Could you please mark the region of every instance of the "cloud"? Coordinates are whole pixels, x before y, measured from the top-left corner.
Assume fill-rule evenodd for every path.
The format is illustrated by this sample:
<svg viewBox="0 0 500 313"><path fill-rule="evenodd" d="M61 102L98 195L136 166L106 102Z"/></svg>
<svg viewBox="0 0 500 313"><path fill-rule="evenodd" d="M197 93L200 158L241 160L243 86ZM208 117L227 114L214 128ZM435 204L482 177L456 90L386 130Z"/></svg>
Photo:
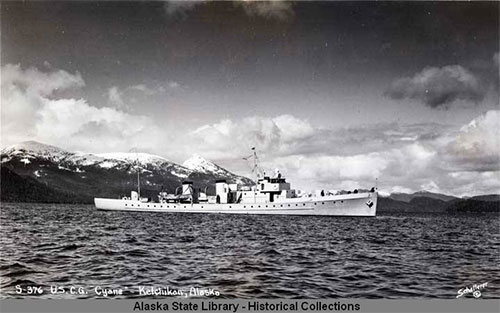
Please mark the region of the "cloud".
<svg viewBox="0 0 500 313"><path fill-rule="evenodd" d="M123 92L120 91L117 86L112 86L112 87L108 89L108 99L109 103L110 103L118 108L124 108L125 106L125 104L122 97L123 96Z"/></svg>
<svg viewBox="0 0 500 313"><path fill-rule="evenodd" d="M477 77L466 69L459 65L451 65L439 68L437 67L428 67L417 73L412 77L406 77L398 79L392 83L390 87L386 90L385 95L393 99L398 100L407 98L420 101L431 108L447 108L458 100L470 101L477 103L483 100L486 92Z"/></svg>
<svg viewBox="0 0 500 313"><path fill-rule="evenodd" d="M294 15L293 4L291 1L275 0L268 1L237 1L238 4L242 6L246 13L250 16L258 16L266 18L273 18L277 19L282 20L288 19Z"/></svg>
<svg viewBox="0 0 500 313"><path fill-rule="evenodd" d="M417 143L413 143L402 147L388 150L347 156L333 155L297 155L280 157L262 164L266 167L275 164L290 178L295 181L295 185L302 189L310 188L315 189L342 189L348 186L355 186L352 188L370 188L375 185L378 178L381 183L382 190L390 190L394 186L403 186L409 190L418 190L423 181L434 175L432 165L436 157L436 153L427 147Z"/></svg>
<svg viewBox="0 0 500 313"><path fill-rule="evenodd" d="M2 141L4 142L9 139L9 134L12 138L14 143L21 141L15 138L31 137L36 135L36 131L33 126L38 118L38 112L43 106L41 99L61 90L83 87L85 84L79 72L72 74L62 70L51 70L47 72L41 72L34 68L22 69L19 64L7 64L1 68L1 83L2 121L1 119Z"/></svg>
<svg viewBox="0 0 500 313"><path fill-rule="evenodd" d="M491 110L474 119L469 123L461 128L457 135L444 147L443 155L449 160L451 166L457 170L484 171L500 170L500 110Z"/></svg>
<svg viewBox="0 0 500 313"><path fill-rule="evenodd" d="M2 86L18 89L25 93L32 95L38 95L47 96L58 90L62 90L77 87L75 88L86 86L79 72L72 74L62 70L52 70L48 72L41 72L34 68L29 68L25 70L22 70L20 64L7 64L2 67Z"/></svg>
<svg viewBox="0 0 500 313"><path fill-rule="evenodd" d="M500 189L500 171L485 171L481 172L465 171L460 171L456 172L451 172L446 175L449 176L451 182L453 182L453 194L457 195L461 195L470 196L472 191L477 193L475 194L498 194Z"/></svg>
<svg viewBox="0 0 500 313"><path fill-rule="evenodd" d="M480 174L481 172L498 173L498 130L494 127L498 124L498 112L490 111L461 127L428 123L424 124L401 125L397 123L378 124L336 129L325 129L314 127L309 121L289 115L283 115L272 118L255 116L236 120L225 119L217 123L202 126L190 134L189 149L230 168L231 170L251 176L250 169L252 165L240 158L249 154L251 147L256 146L262 168L271 173L276 167L290 179L295 188L308 190L321 189L372 188L377 178L381 190L387 193L394 192L412 192L424 189L459 195L497 192L500 187L500 181ZM463 173L468 171L476 174L468 176ZM461 180L457 183L457 176L459 171ZM464 185L470 186L465 190Z"/></svg>
<svg viewBox="0 0 500 313"><path fill-rule="evenodd" d="M405 125L397 123L384 123L345 128L318 128L311 121L288 114L271 117L252 116L234 120L228 119L204 125L187 134L170 134L164 129L160 129L151 118L126 112L116 107L96 107L84 99L57 96L61 94L67 95L72 88L80 88L86 85L80 74L51 69L24 69L17 65L8 64L2 67L2 118L1 129L3 146L25 140L36 140L71 150L94 152L127 151L132 147L171 158L174 154L186 156L195 152L238 173L250 175L250 164L241 158L250 154L250 147L257 147L261 165L269 171L280 168L296 188L308 190L320 189L371 188L377 178L380 189L385 192L427 189L458 195L498 192L500 188L499 131L500 111L492 110L478 116L465 125L444 125L429 123ZM167 151L164 142L169 142L169 147L176 147L174 151ZM136 89L147 90L145 85Z"/></svg>
<svg viewBox="0 0 500 313"><path fill-rule="evenodd" d="M178 82L173 80L169 80L165 82L156 82L148 85L144 84L138 84L130 86L125 90L139 91L149 96L154 95L160 94L164 93L168 91L173 91L185 89L185 87Z"/></svg>
<svg viewBox="0 0 500 313"><path fill-rule="evenodd" d="M191 135L193 141L197 143L196 147L205 151L205 155L215 158L222 159L226 159L237 158L246 155L251 147L255 147L267 154L276 155L290 154L293 150L300 149L299 145L314 134L315 130L308 121L299 119L290 115L283 115L273 118L256 116L244 118L238 121L226 120L210 125L205 125L194 131Z"/></svg>
<svg viewBox="0 0 500 313"><path fill-rule="evenodd" d="M168 16L186 16L187 12L191 10L196 6L204 2L203 0L199 1L191 0L184 0L180 1L166 1L164 5L164 9Z"/></svg>
<svg viewBox="0 0 500 313"><path fill-rule="evenodd" d="M353 129L321 129L313 127L309 122L290 115L282 115L274 118L260 117L248 117L238 121L224 120L214 124L202 126L191 134L193 145L200 154L215 160L237 160L247 155L251 147L257 147L264 166L270 170L277 166L286 170L291 176L309 186L319 183L333 186L332 178L348 180L359 179L367 179L373 182L385 172L391 172L391 176L407 176L409 166L417 171L424 169L435 156L435 152L430 148L416 142L422 132L422 125L402 127L392 124ZM240 170L245 170L248 164L240 162ZM422 143L430 140L423 138ZM376 136L378 141L372 141Z"/></svg>
<svg viewBox="0 0 500 313"><path fill-rule="evenodd" d="M308 121L288 114L274 117L275 118L255 116L236 120L223 120L217 123L202 126L191 134L191 140L200 153L208 157L221 160L230 159L235 159L247 153L249 148L255 146L264 154L274 157L297 155L318 155L322 154L344 156L356 155L402 147L417 142L424 143L433 140L451 126L432 123L407 125L401 125L397 123L384 123L344 128L321 128L315 127Z"/></svg>
<svg viewBox="0 0 500 313"><path fill-rule="evenodd" d="M250 17L257 16L272 19L284 20L294 16L293 5L292 1L280 0L271 0L267 1L253 0L237 0L232 2L238 6L242 7L245 13ZM186 0L182 1L167 1L164 5L165 12L170 16L178 16L185 17L189 11L194 9L195 7L204 3L210 2L213 0L202 0L198 1L194 0Z"/></svg>
<svg viewBox="0 0 500 313"><path fill-rule="evenodd" d="M426 124L400 125L396 123L389 123L366 125L355 127L327 129L314 127L310 122L287 114L274 117L263 117L257 116L244 118L240 120L223 120L217 123L202 126L191 134L197 148L205 150L214 158L230 158L244 155L249 148L255 146L264 153L274 156L309 155L327 154L332 155L354 155L391 149L410 145L415 142L425 142L433 140L449 126L430 123Z"/></svg>
<svg viewBox="0 0 500 313"><path fill-rule="evenodd" d="M298 155L287 157L277 158L275 163L279 164L288 171L294 171L300 179L322 182L326 182L334 178L340 180L348 179L353 180L363 180L368 179L374 181L389 164L388 160L384 158L382 154L378 153L369 153L360 155L346 156L308 156Z"/></svg>
<svg viewBox="0 0 500 313"><path fill-rule="evenodd" d="M443 192L440 188L433 180L429 180L428 182L424 183L420 186L421 188L421 190L423 190L436 193L441 193Z"/></svg>
<svg viewBox="0 0 500 313"><path fill-rule="evenodd" d="M8 64L2 67L2 121L1 125L2 139L2 146L26 140L35 140L73 150L102 152L113 151L126 151L135 146L142 149L148 149L157 144L161 144L162 133L150 118L144 116L132 115L115 108L107 107L98 108L89 104L85 99L65 98L58 98L56 92L84 86L84 81L79 73L72 74L62 70L45 72L35 68L24 69L19 65Z"/></svg>
<svg viewBox="0 0 500 313"><path fill-rule="evenodd" d="M174 81L169 81L167 84L169 88L174 89L180 88L181 85L178 82Z"/></svg>
<svg viewBox="0 0 500 313"><path fill-rule="evenodd" d="M410 189L405 187L399 186L393 186L391 190L388 193L388 194L393 193L411 193L414 192Z"/></svg>
<svg viewBox="0 0 500 313"><path fill-rule="evenodd" d="M140 91L147 95L153 95L157 93L158 91L158 90L151 88L144 84L139 84L135 85L128 87L132 90Z"/></svg>

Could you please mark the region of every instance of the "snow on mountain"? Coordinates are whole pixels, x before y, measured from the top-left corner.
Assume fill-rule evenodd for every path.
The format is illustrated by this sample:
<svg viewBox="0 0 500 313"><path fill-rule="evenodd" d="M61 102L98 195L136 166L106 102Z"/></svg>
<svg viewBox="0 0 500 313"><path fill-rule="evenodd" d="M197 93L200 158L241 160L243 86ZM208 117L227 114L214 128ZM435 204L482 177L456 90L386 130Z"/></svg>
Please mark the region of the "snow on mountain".
<svg viewBox="0 0 500 313"><path fill-rule="evenodd" d="M138 161L141 166L154 165L157 167L162 166L164 163L175 164L160 156L144 153L109 153L95 154L76 152L78 153L69 152L55 146L44 144L34 141L28 141L10 146L1 150L2 158L2 163L7 162L15 156L22 157L21 162L29 165L30 159L39 158L56 162L64 162L78 166L90 166L95 165L104 168L112 168L118 166L130 166Z"/></svg>
<svg viewBox="0 0 500 313"><path fill-rule="evenodd" d="M160 156L144 153L132 153L134 152L125 153L109 153L93 154L96 156L108 160L119 160L125 162L134 163L138 161L141 164L159 164L167 162L171 162L170 161Z"/></svg>
<svg viewBox="0 0 500 313"><path fill-rule="evenodd" d="M96 155L92 154L78 152L73 154L67 158L67 161L72 162L80 166L89 166L98 164L104 162L105 159Z"/></svg>
<svg viewBox="0 0 500 313"><path fill-rule="evenodd" d="M226 178L242 184L247 184L251 181L243 177L238 176L197 155L185 161L183 165L176 164L163 157L151 154L135 152L109 153L102 153L94 154L78 152L69 152L57 147L33 141L26 141L1 150L1 163L16 168L20 171L36 177L43 175L51 168L57 171L63 171L69 175L78 174L83 177L81 173L101 173L100 175L110 172L131 174L136 172L138 166L141 172L149 176L156 176L159 183L163 179L183 180L196 174L194 179L206 182L215 178Z"/></svg>
<svg viewBox="0 0 500 313"><path fill-rule="evenodd" d="M1 150L1 155L14 156L22 156L27 159L38 157L55 161L59 161L73 154L55 146L44 144L34 141L26 141L5 148ZM4 162L3 158L1 162Z"/></svg>
<svg viewBox="0 0 500 313"><path fill-rule="evenodd" d="M195 154L183 163L182 166L196 172L214 176L220 178L226 178L236 183L243 185L250 185L254 183L251 180L245 177L239 176L219 166L212 162L207 160L200 156Z"/></svg>
<svg viewBox="0 0 500 313"><path fill-rule="evenodd" d="M197 172L208 173L212 173L221 175L229 173L228 172L228 171L209 161L196 154L195 153L192 157L185 161L182 165L187 168Z"/></svg>

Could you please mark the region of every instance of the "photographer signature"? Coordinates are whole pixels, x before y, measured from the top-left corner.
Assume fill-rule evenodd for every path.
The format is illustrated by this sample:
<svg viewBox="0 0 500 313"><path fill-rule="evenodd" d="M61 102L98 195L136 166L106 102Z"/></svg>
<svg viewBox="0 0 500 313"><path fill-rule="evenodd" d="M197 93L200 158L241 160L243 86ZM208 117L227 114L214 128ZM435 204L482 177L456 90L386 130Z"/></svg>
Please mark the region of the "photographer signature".
<svg viewBox="0 0 500 313"><path fill-rule="evenodd" d="M484 282L486 283L479 284L475 284L471 287L467 287L458 290L456 298L459 298L468 294L472 293L472 295L476 298L482 297L481 296L481 290L486 288L488 284L488 282Z"/></svg>

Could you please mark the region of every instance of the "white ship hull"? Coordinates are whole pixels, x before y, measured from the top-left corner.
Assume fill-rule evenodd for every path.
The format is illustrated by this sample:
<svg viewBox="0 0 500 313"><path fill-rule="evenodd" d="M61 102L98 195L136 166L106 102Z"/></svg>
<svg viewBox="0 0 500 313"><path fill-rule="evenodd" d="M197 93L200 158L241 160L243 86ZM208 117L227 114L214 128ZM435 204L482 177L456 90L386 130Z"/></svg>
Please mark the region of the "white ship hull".
<svg viewBox="0 0 500 313"><path fill-rule="evenodd" d="M226 204L204 203L164 203L142 202L135 200L94 198L96 208L100 210L110 210L131 211L154 212L191 213L217 213L240 214L295 215L347 216L375 216L377 204L377 192L370 192L368 193L361 193L319 197L299 198L291 198L279 202L265 203L230 203Z"/></svg>

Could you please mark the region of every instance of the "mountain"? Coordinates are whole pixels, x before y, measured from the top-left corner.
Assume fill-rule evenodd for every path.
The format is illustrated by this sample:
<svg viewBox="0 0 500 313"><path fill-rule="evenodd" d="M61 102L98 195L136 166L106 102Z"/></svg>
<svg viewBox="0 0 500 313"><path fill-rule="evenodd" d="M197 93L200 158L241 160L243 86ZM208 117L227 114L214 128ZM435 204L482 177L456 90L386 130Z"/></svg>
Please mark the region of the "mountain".
<svg viewBox="0 0 500 313"><path fill-rule="evenodd" d="M8 168L3 166L1 169L1 197L2 201L13 202L28 202L51 203L88 203L92 201L92 198L53 189L42 183L30 177L21 177Z"/></svg>
<svg viewBox="0 0 500 313"><path fill-rule="evenodd" d="M410 203L411 200L417 197L423 197L435 199L445 201L445 202L450 201L456 199L460 199L458 198L453 196L425 191L419 191L412 194L404 193L392 193L389 197L394 200L399 201Z"/></svg>
<svg viewBox="0 0 500 313"><path fill-rule="evenodd" d="M226 170L205 159L200 156L196 154L195 153L192 157L185 161L182 165L185 167L195 171L207 173L208 172L218 172L222 173L227 172Z"/></svg>
<svg viewBox="0 0 500 313"><path fill-rule="evenodd" d="M239 176L207 160L196 154L195 154L183 163L182 166L193 171L194 172L202 174L207 174L223 178L225 178L229 181L243 185L252 185L253 181L245 177Z"/></svg>
<svg viewBox="0 0 500 313"><path fill-rule="evenodd" d="M392 196L386 197L379 197L377 212L382 213L386 212L391 213L450 213L454 214L465 213L484 213L491 212L500 213L500 202L489 195L485 198L489 200L464 199L456 198L452 200L446 201L440 199L425 197L414 197L409 202L392 199ZM474 197L475 198L482 199L482 196Z"/></svg>
<svg viewBox="0 0 500 313"><path fill-rule="evenodd" d="M477 200L489 202L500 201L500 195L496 194L492 194L488 195L474 196L468 199L474 200Z"/></svg>
<svg viewBox="0 0 500 313"><path fill-rule="evenodd" d="M140 172L141 195L153 198L161 189L173 193L183 180L191 180L198 189L213 185L217 179L225 178L230 182L235 182L245 185L253 184L250 179L233 174L211 162L198 157L198 167L194 159L187 163L192 165L193 169L177 164L159 156L143 153L106 153L100 154L74 153L52 146L32 141L26 141L1 150L1 161L2 175L4 170L10 182L6 188L3 175L1 199L5 201L13 201L17 199L45 201L47 195L56 198L67 199L66 195L73 195L77 202L91 202L94 197L109 197L114 198L128 194L137 188L137 172ZM20 193L28 191L32 193L29 198ZM54 197L54 193L60 193L59 197ZM26 186L22 188L15 188L19 185Z"/></svg>
<svg viewBox="0 0 500 313"><path fill-rule="evenodd" d="M395 200L388 197L379 197L378 200L377 209L377 213L404 213L415 212L416 208L415 208L407 202Z"/></svg>
<svg viewBox="0 0 500 313"><path fill-rule="evenodd" d="M460 198L448 195L429 192L427 191L419 191L412 194L404 193L393 193L386 197L379 197L379 207L378 212L398 212L433 213L474 213L495 212L500 213L500 195L485 195L466 198Z"/></svg>
<svg viewBox="0 0 500 313"><path fill-rule="evenodd" d="M414 207L418 208L422 211L436 213L440 212L444 212L447 206L447 201L442 200L435 197L430 197L420 196L414 198L410 200L409 204Z"/></svg>
<svg viewBox="0 0 500 313"><path fill-rule="evenodd" d="M412 198L413 198L413 194L403 193L391 193L387 198L397 201L402 202L409 203Z"/></svg>
<svg viewBox="0 0 500 313"><path fill-rule="evenodd" d="M472 199L467 199L459 201L454 201L445 208L448 213L484 213L491 212L500 213L500 201L492 201L490 200L484 201Z"/></svg>
<svg viewBox="0 0 500 313"><path fill-rule="evenodd" d="M458 197L442 194L429 192L427 191L419 191L415 193L414 192L414 197L423 197L430 198L443 201L445 202L457 199L459 199Z"/></svg>

